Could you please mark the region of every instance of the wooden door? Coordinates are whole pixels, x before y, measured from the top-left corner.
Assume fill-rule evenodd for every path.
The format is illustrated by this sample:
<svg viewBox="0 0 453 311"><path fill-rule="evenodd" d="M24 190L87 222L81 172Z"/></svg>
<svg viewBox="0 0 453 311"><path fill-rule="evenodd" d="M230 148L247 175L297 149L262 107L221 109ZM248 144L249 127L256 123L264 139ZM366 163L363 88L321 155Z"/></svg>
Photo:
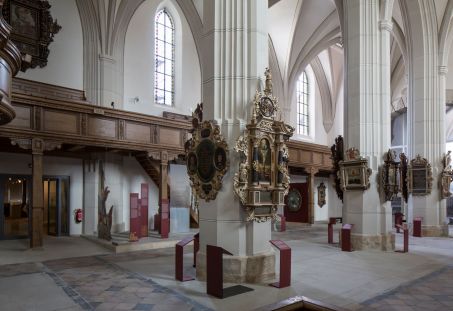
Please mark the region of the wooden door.
<svg viewBox="0 0 453 311"><path fill-rule="evenodd" d="M308 210L308 183L292 183L289 190L288 194L285 199L285 205L284 214L287 221L292 222L309 223Z"/></svg>

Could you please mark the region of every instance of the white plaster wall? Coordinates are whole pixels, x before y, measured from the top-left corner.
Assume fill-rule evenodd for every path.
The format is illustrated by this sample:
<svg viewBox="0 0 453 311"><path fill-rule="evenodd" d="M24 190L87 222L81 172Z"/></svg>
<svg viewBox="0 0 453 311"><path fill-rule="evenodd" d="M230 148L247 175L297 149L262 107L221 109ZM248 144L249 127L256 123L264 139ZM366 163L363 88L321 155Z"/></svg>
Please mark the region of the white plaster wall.
<svg viewBox="0 0 453 311"><path fill-rule="evenodd" d="M75 209L83 208L83 171L82 160L72 158L54 157L44 156L43 161L43 175L70 176L70 195L69 199L70 209L70 222L69 220L70 235L80 235L82 232L82 223L76 224L73 217ZM32 175L31 167L28 165L32 163L32 156L25 154L0 153L0 174L15 174Z"/></svg>
<svg viewBox="0 0 453 311"><path fill-rule="evenodd" d="M47 66L40 68L29 69L24 73L19 71L18 77L41 82L82 90L83 88L83 40L81 24L79 15L75 0L48 0L51 6L50 11L53 18L58 20L58 24L63 28L54 36L54 40L49 46L50 53L49 53Z"/></svg>
<svg viewBox="0 0 453 311"><path fill-rule="evenodd" d="M201 72L194 40L188 24L178 5L172 0L158 1L147 0L141 5L132 18L126 34L124 62L124 109L145 114L161 116L163 111L170 111L183 114L191 114L191 110L201 101ZM172 16L175 23L175 41L176 45L175 54L175 94L174 107L154 104L154 22L156 13L163 8L167 9ZM138 102L134 102L134 98L138 98Z"/></svg>

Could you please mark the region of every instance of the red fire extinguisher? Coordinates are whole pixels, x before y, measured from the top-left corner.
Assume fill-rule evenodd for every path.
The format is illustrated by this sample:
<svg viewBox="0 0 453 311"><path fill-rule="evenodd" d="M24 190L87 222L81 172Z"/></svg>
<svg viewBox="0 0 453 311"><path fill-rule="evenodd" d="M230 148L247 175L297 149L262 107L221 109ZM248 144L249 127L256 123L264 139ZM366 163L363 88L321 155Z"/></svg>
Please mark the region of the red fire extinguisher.
<svg viewBox="0 0 453 311"><path fill-rule="evenodd" d="M78 223L82 222L83 218L83 210L81 209L76 209L74 212L74 219L76 223Z"/></svg>

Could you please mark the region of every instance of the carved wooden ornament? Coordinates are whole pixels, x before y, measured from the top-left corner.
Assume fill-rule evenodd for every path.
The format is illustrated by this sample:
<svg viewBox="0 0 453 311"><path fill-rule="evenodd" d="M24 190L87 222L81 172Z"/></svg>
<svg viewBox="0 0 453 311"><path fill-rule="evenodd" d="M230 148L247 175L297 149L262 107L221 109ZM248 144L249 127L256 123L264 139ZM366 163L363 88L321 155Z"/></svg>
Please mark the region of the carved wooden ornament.
<svg viewBox="0 0 453 311"><path fill-rule="evenodd" d="M418 154L415 159L411 160L408 169L408 191L414 196L425 196L431 193L432 187L432 179L433 181L432 173L432 169L430 164L426 158L423 158Z"/></svg>
<svg viewBox="0 0 453 311"><path fill-rule="evenodd" d="M453 170L451 164L451 151L448 151L443 157L442 161L443 169L440 176L440 182L439 180L440 186L439 184L441 191L441 199L445 199L451 196L452 194L450 191L450 185L453 180Z"/></svg>
<svg viewBox="0 0 453 311"><path fill-rule="evenodd" d="M185 143L186 155L186 160L187 172L191 181L192 187L198 197L207 201L214 200L222 186L222 180L229 167L229 163L228 146L220 132L220 127L213 121L205 121L201 122L199 118L195 117L198 121L192 123L196 126L193 130L192 137Z"/></svg>
<svg viewBox="0 0 453 311"><path fill-rule="evenodd" d="M14 43L20 50L22 57L22 63L21 70L25 71L29 68L42 67L46 66L49 53L48 45L53 41L54 35L62 28L55 22L50 14L50 5L48 1L30 0L6 0L3 9L3 14L6 20L12 27L12 33L11 38Z"/></svg>
<svg viewBox="0 0 453 311"><path fill-rule="evenodd" d="M400 189L399 162L395 162L396 156L395 151L389 149L385 155L384 164L381 170L380 178L380 182L381 188L384 194L385 201L390 201L396 197Z"/></svg>
<svg viewBox="0 0 453 311"><path fill-rule="evenodd" d="M278 102L272 93L272 81L270 71L266 68L266 77L265 88L263 92L256 91L253 105L252 120L246 127L244 134L238 138L234 150L240 154L239 170L235 175L233 181L234 190L247 214L247 221L263 222L275 219L278 207L284 205L284 198L289 189L288 158L288 149L285 143L292 135L295 129L281 121L275 121L279 108Z"/></svg>
<svg viewBox="0 0 453 311"><path fill-rule="evenodd" d="M346 151L346 160L342 161L339 161L339 172L337 173L340 180L340 186L342 191L359 190L365 190L369 189L370 185L369 177L371 176L371 170L368 166L368 162L366 158L361 157L358 149L354 148L351 148Z"/></svg>

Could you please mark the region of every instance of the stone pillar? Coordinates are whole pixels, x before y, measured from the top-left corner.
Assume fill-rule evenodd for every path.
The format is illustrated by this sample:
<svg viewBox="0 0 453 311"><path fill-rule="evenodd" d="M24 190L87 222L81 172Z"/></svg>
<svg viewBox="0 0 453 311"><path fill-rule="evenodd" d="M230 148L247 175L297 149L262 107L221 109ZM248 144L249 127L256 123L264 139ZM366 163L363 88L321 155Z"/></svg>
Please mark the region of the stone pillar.
<svg viewBox="0 0 453 311"><path fill-rule="evenodd" d="M8 123L15 118L15 111L11 104L11 89L12 79L17 73L20 68L21 62L21 56L20 52L10 39L9 40L12 27L3 19L2 12L3 0L0 0L0 125Z"/></svg>
<svg viewBox="0 0 453 311"><path fill-rule="evenodd" d="M308 221L310 224L314 224L315 212L315 205L314 194L316 190L315 185L315 174L319 171L313 167L308 170L309 174L307 178L308 184Z"/></svg>
<svg viewBox="0 0 453 311"><path fill-rule="evenodd" d="M169 233L170 229L170 221L169 217L170 207L170 203L168 197L168 156L167 152L163 151L160 157L160 172L159 195L159 205L160 223L161 221L160 229L160 233L162 238L168 238Z"/></svg>
<svg viewBox="0 0 453 311"><path fill-rule="evenodd" d="M391 225L391 207L389 202L385 202L378 192L378 169L383 163L383 156L390 146L390 32L392 24L388 21L379 21L380 11L379 0L344 0L345 26L343 31L345 46L345 150L352 147L358 148L361 155L367 158L369 166L373 172L370 178L371 185L370 189L363 191L345 191L344 196L343 218L345 223L353 224L352 243L354 249L377 249L388 250L394 248L394 238Z"/></svg>
<svg viewBox="0 0 453 311"><path fill-rule="evenodd" d="M409 160L415 158L418 154L428 160L432 167L433 179L431 194L424 196L411 196L409 203L409 210L412 210L412 217L422 217L422 236L444 236L448 234L448 228L445 222L446 215L445 210L445 201L440 198L439 178L442 168L441 160L446 148L445 127L446 104L445 99L445 78L446 71L444 67L439 67L438 27L431 18L435 12L434 5L420 1L409 1L399 2L402 10L408 17L408 21L411 25L410 33L406 34L409 38L408 43L408 108ZM408 219L409 223L414 219Z"/></svg>
<svg viewBox="0 0 453 311"><path fill-rule="evenodd" d="M43 203L44 205L43 196L43 182L42 178L43 174L43 158L44 144L43 140L39 139L32 139L32 200L31 229L30 246L31 248L42 247L43 245Z"/></svg>
<svg viewBox="0 0 453 311"><path fill-rule="evenodd" d="M224 281L229 282L258 282L273 278L275 274L275 256L269 244L271 237L271 222L258 223L245 221L245 214L233 190L233 177L238 168L239 159L233 148L237 139L242 132L250 116L252 100L268 61L268 35L266 26L267 2L260 0L215 0L205 0L203 10L203 37L202 46L205 53L201 58L206 62L203 66L203 119L217 121L229 146L230 168L223 179L223 185L215 200L208 202L200 200L199 212L200 240L200 249L197 260L197 276L201 279L205 278L206 260L206 245L220 246L233 254L233 256L224 256Z"/></svg>

